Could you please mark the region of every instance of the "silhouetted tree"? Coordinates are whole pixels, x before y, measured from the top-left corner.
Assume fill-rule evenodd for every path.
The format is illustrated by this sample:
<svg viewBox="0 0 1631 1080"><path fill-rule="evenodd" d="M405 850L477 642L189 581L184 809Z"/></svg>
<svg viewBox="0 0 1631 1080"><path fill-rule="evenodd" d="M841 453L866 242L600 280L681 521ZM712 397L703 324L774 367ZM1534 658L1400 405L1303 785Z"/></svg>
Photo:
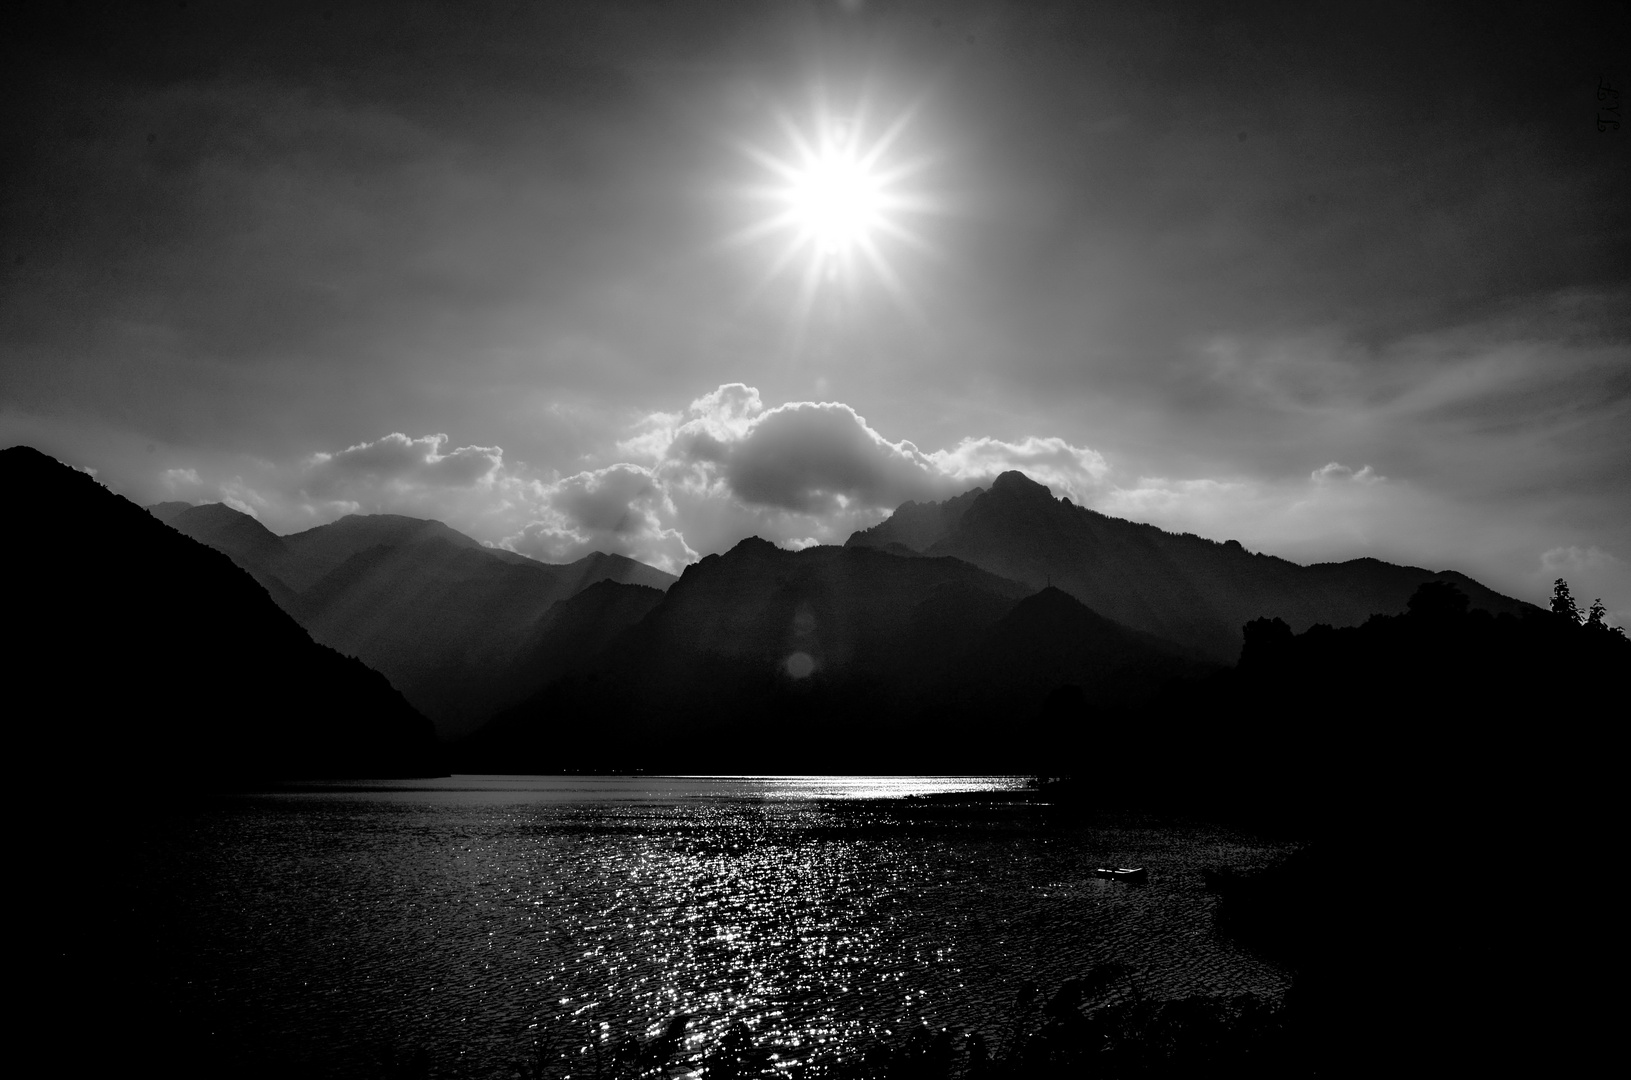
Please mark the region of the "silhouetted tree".
<svg viewBox="0 0 1631 1080"><path fill-rule="evenodd" d="M1594 600L1587 611L1581 611L1573 597L1566 581L1560 578L1555 581L1550 608L1555 615L1572 626L1579 626L1589 631L1610 634L1621 640L1625 640L1626 633L1623 627L1608 625L1606 618L1606 609L1600 597Z"/></svg>
<svg viewBox="0 0 1631 1080"><path fill-rule="evenodd" d="M1558 616L1566 618L1577 624L1582 621L1582 615L1571 593L1567 583L1563 578L1555 579L1553 594L1550 605L1551 611Z"/></svg>
<svg viewBox="0 0 1631 1080"><path fill-rule="evenodd" d="M1593 601L1584 624L1587 629L1594 630L1607 630L1607 625L1605 620L1606 610L1599 597Z"/></svg>
<svg viewBox="0 0 1631 1080"><path fill-rule="evenodd" d="M1610 633L1624 640L1626 631L1620 626L1610 626L1606 620L1606 609L1600 597L1593 601L1585 618L1584 627L1589 631Z"/></svg>

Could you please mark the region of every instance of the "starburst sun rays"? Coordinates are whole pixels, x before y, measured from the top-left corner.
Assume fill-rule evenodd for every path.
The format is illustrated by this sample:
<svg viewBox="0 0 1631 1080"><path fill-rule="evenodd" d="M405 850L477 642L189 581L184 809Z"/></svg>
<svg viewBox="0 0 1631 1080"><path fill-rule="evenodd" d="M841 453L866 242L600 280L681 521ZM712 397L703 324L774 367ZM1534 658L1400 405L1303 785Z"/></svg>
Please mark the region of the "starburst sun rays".
<svg viewBox="0 0 1631 1080"><path fill-rule="evenodd" d="M913 183L930 163L926 156L903 158L899 147L914 115L909 109L876 134L863 109L850 119L825 108L816 108L812 122L802 126L784 113L777 117L785 148L778 153L750 144L739 148L768 175L763 182L741 190L754 205L766 209L764 215L730 239L736 245L773 245L776 251L762 279L765 285L802 262L801 307L807 309L823 286L831 285L854 289L868 276L877 279L901 306L911 308L905 284L890 258L904 248L928 253L931 248L914 221L944 210L939 201Z"/></svg>

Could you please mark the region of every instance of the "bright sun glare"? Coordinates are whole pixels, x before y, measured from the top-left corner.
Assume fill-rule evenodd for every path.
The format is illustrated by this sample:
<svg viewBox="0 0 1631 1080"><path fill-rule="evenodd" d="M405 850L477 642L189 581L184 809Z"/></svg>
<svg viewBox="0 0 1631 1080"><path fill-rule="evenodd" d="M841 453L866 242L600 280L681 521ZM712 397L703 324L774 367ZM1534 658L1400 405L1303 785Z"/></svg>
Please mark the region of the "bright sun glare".
<svg viewBox="0 0 1631 1080"><path fill-rule="evenodd" d="M858 246L871 245L873 231L881 225L887 205L886 187L867 159L843 135L829 139L809 158L800 163L789 179L785 194L790 221L799 232L798 243L812 246L821 257L845 256Z"/></svg>
<svg viewBox="0 0 1631 1080"><path fill-rule="evenodd" d="M778 154L750 145L742 149L767 172L766 182L746 190L753 202L768 209L766 215L734 238L737 242L780 241L780 248L766 273L766 282L801 261L806 302L823 283L856 284L866 273L878 279L898 300L905 301L904 289L889 257L900 245L925 249L923 238L909 226L912 216L936 210L933 200L911 186L911 178L925 167L924 159L901 160L898 145L912 115L909 111L876 133L868 125L864 109L853 120L817 107L812 123L801 126L785 115L778 117L786 145Z"/></svg>

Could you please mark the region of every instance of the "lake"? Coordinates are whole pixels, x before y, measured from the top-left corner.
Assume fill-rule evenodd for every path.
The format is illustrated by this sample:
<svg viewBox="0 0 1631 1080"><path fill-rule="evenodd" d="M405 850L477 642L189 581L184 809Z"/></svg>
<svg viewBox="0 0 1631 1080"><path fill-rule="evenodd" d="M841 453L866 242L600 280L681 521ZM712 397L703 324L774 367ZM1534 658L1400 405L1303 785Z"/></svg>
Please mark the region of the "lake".
<svg viewBox="0 0 1631 1080"><path fill-rule="evenodd" d="M606 778L457 776L432 781L312 785L175 804L132 831L129 893L147 1043L211 1068L316 1076L380 1076L386 1062L423 1054L434 1076L511 1077L515 1062L542 1060L547 1076L588 1075L623 1040L650 1038L678 1013L692 1016L681 1059L696 1064L732 1021L743 1021L789 1075L819 1075L821 1064L932 1026L983 1032L996 1046L1016 1020L1016 994L1029 982L1048 992L1106 962L1127 965L1120 992L1167 1000L1187 997L1280 999L1290 976L1214 932L1202 866L1262 867L1289 848L1213 825L1075 819L1002 794L1021 785L1007 777ZM1092 876L1104 863L1148 866L1145 886Z"/></svg>

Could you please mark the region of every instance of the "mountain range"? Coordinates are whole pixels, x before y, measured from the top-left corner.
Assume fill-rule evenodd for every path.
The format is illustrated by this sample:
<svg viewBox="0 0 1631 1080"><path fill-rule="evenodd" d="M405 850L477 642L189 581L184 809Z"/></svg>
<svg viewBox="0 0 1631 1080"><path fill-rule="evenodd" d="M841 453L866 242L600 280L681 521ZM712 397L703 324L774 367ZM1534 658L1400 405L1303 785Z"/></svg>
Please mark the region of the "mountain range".
<svg viewBox="0 0 1631 1080"><path fill-rule="evenodd" d="M1048 697L1062 689L1090 697L1108 712L1149 702L1170 681L1208 670L1168 642L1110 622L1057 589L1034 590L959 560L908 556L865 548L813 547L795 553L754 537L689 567L665 596L589 662L497 719L462 748L463 767L600 771L639 767L666 770L795 771L855 769L919 771L938 768L1025 768L1061 734L1042 731Z"/></svg>
<svg viewBox="0 0 1631 1080"><path fill-rule="evenodd" d="M1112 517L1055 497L1048 488L1016 472L1006 472L989 485L939 503L905 503L880 525L851 535L845 546L876 548L897 553L956 558L1036 589L1051 585L1069 594L1101 615L1191 649L1197 656L1232 665L1241 653L1243 624L1259 617L1279 617L1297 633L1314 625L1356 626L1374 614L1401 614L1414 591L1427 580L1452 583L1469 597L1475 609L1520 614L1534 607L1497 593L1460 573L1394 565L1370 558L1305 566L1266 554L1248 552L1238 541L1219 542Z"/></svg>
<svg viewBox="0 0 1631 1080"><path fill-rule="evenodd" d="M0 532L0 547L11 576L6 613L11 626L6 680L15 745L35 767L139 784L177 785L287 776L404 776L440 771L431 725L377 672L316 642L245 573L221 554L167 527L86 475L25 446L0 450L0 485L52 524L49 544L21 526Z"/></svg>
<svg viewBox="0 0 1631 1080"><path fill-rule="evenodd" d="M158 519L225 554L263 585L272 599L319 641L384 673L414 706L432 718L444 740L469 734L496 711L536 690L553 669L533 662L546 615L554 604L600 581L625 582L661 591L675 580L673 576L619 555L595 553L567 565L549 565L505 550L487 547L437 521L385 514L353 515L292 535L278 536L248 515L221 504L161 503L147 508Z"/></svg>
<svg viewBox="0 0 1631 1080"><path fill-rule="evenodd" d="M470 768L796 770L853 768L1047 771L1049 761L1079 760L1087 747L1127 748L1127 727L1162 723L1187 732L1204 712L1172 689L1234 664L1241 653L1244 624L1267 616L1295 629L1352 626L1403 612L1421 586L1454 587L1484 613L1538 616L1539 609L1488 590L1466 576L1362 559L1308 567L1222 543L1109 517L1055 498L1045 486L1014 472L942 503L907 503L881 525L852 535L845 546L785 551L755 537L687 568L675 585L591 659L565 671L529 701L498 716L460 751Z"/></svg>
<svg viewBox="0 0 1631 1080"><path fill-rule="evenodd" d="M632 560L602 553L558 567L485 546L439 522L392 515L355 515L284 537L226 505L162 503L148 508L151 517L227 556L262 595L320 643L371 666L436 725L460 767L506 772L648 768L726 770L1001 768L1047 771L1046 762L1116 742L1117 732L1193 702L1172 688L1196 685L1238 660L1246 623L1277 618L1292 633L1400 614L1423 584L1451 585L1484 612L1519 615L1539 612L1456 573L1390 565L1373 559L1305 566L1224 543L1106 516L1055 497L1046 487L1014 471L942 503L906 503L881 525L853 534L845 545L789 551L754 537L691 565L678 579Z"/></svg>

